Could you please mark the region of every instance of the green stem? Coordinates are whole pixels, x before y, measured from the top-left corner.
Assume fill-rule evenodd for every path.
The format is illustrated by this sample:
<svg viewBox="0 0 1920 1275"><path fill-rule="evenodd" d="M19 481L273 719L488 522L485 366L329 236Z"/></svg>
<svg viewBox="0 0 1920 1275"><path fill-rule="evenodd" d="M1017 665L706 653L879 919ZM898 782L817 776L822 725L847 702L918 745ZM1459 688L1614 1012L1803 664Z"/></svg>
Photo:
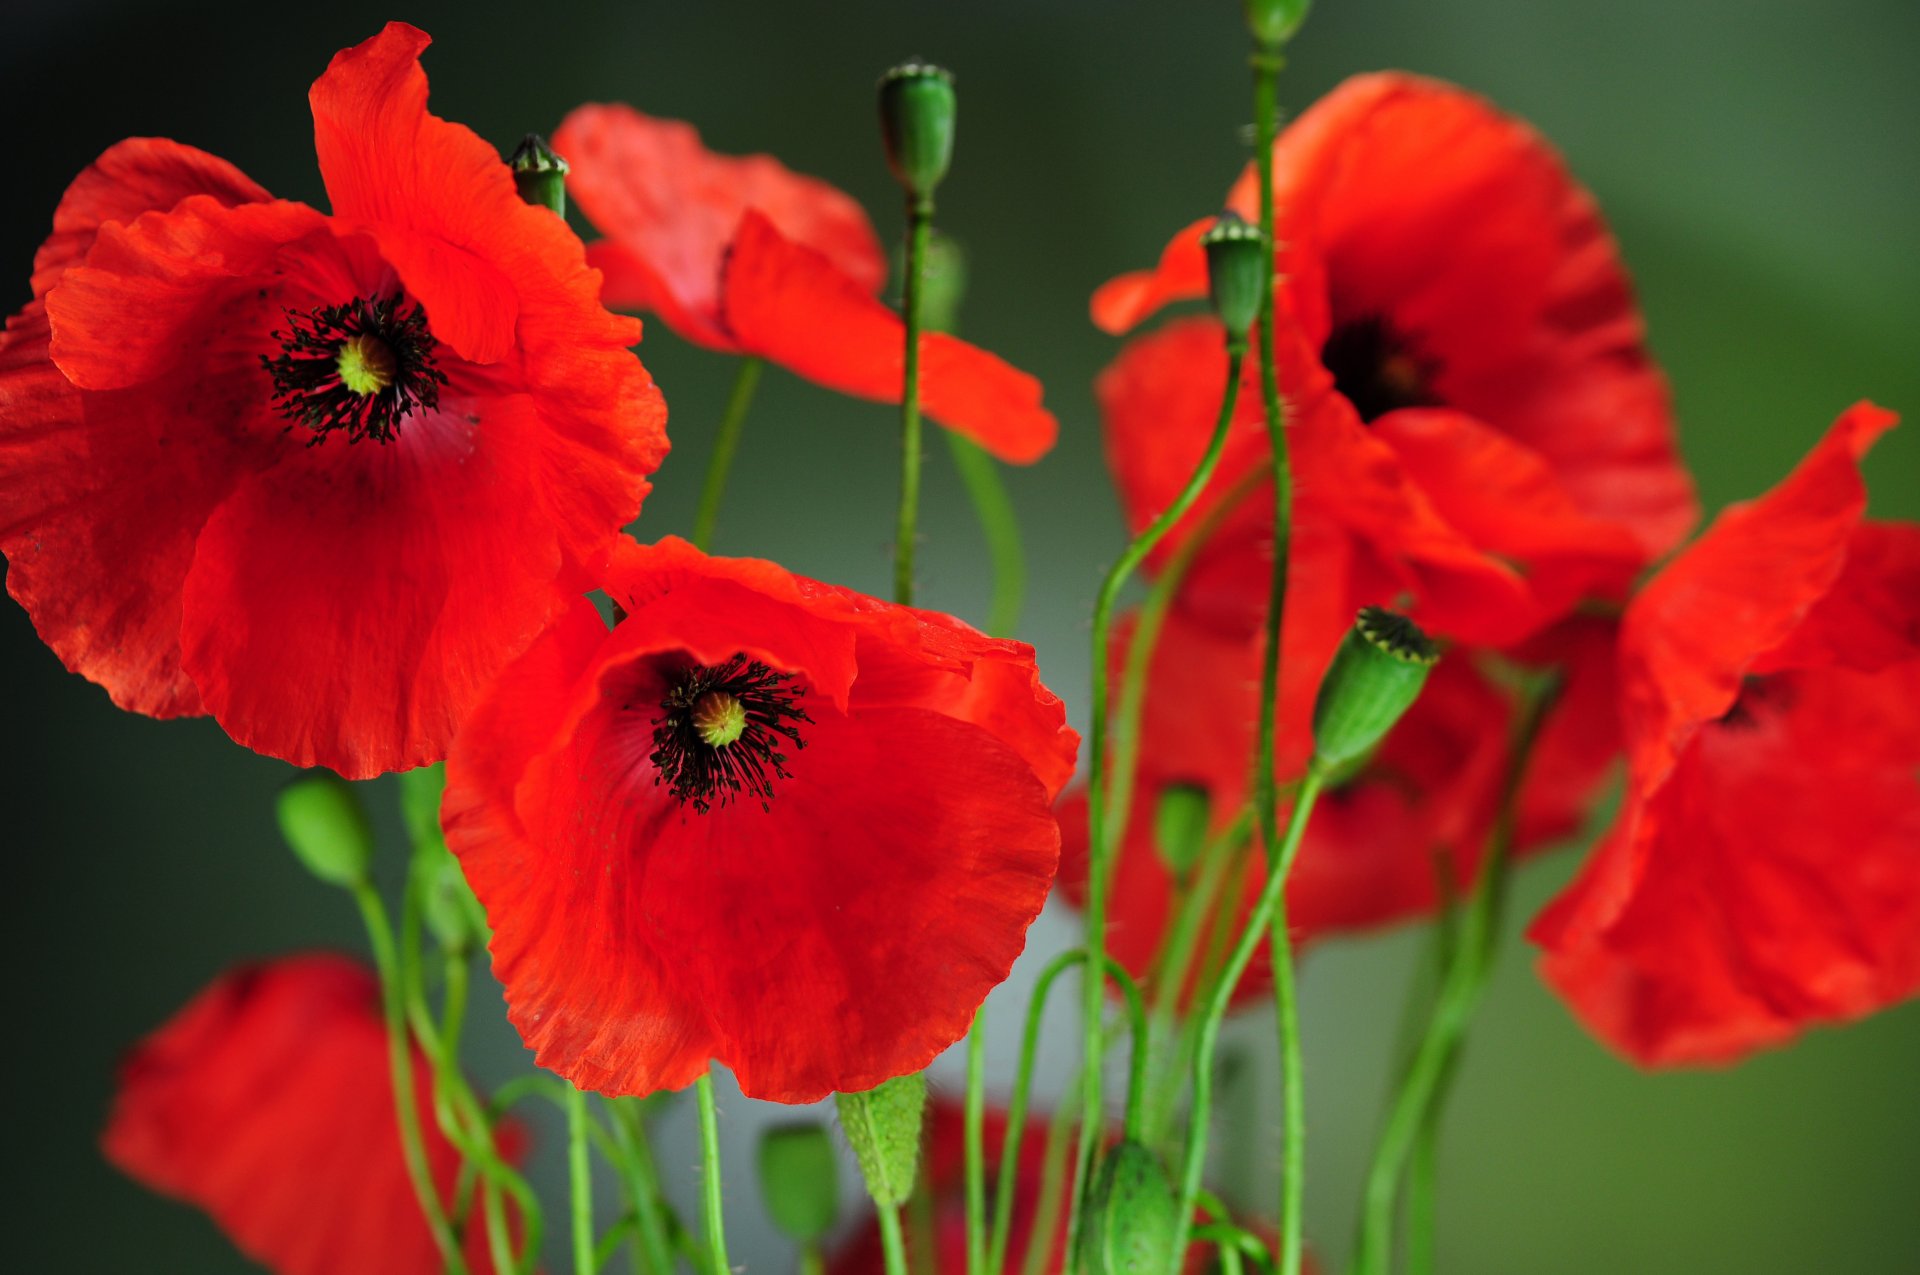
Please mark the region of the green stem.
<svg viewBox="0 0 1920 1275"><path fill-rule="evenodd" d="M1102 582L1095 604L1092 633L1093 650L1088 792L1088 902L1086 914L1088 965L1095 970L1104 965L1107 895L1112 854L1106 831L1108 758L1109 634L1118 597L1131 574L1192 507L1214 475L1232 423L1245 351L1244 344L1229 339L1227 378L1217 422L1200 461L1168 507L1128 545ZM1102 979L1084 979L1082 1124L1068 1215L1068 1253L1075 1251L1084 1190L1102 1115Z"/></svg>
<svg viewBox="0 0 1920 1275"><path fill-rule="evenodd" d="M692 544L705 551L710 544L732 465L763 364L758 357L746 356L740 360L708 462L693 527Z"/></svg>
<svg viewBox="0 0 1920 1275"><path fill-rule="evenodd" d="M891 1205L878 1205L877 1212L882 1239L886 1275L908 1275L908 1267L898 1208Z"/></svg>
<svg viewBox="0 0 1920 1275"><path fill-rule="evenodd" d="M711 1072L703 1072L695 1084L701 1133L705 1228L710 1275L729 1275L723 1207L723 1195L717 1113Z"/></svg>
<svg viewBox="0 0 1920 1275"><path fill-rule="evenodd" d="M931 196L920 196L908 199L908 227L902 307L905 326L905 340L901 418L901 478L895 548L894 601L910 605L914 599L914 560L923 448L920 397L921 336L925 264L934 208Z"/></svg>
<svg viewBox="0 0 1920 1275"><path fill-rule="evenodd" d="M657 1170L654 1163L642 1113L637 1103L629 1100L606 1100L612 1135L619 1150L618 1164L625 1180L639 1235L636 1257L644 1257L644 1269L655 1275L671 1275L673 1263L663 1217Z"/></svg>
<svg viewBox="0 0 1920 1275"><path fill-rule="evenodd" d="M968 1038L964 1114L964 1158L967 1258L968 1275L985 1275L987 1250L984 1149L984 1097L986 1062L985 1045L985 1006L976 1012Z"/></svg>
<svg viewBox="0 0 1920 1275"><path fill-rule="evenodd" d="M431 1176L426 1156L415 1088L415 1078L406 1018L405 999L393 933L384 904L370 882L363 880L352 888L367 930L382 988L382 1008L388 1042L389 1062L400 1142L409 1177L431 1234L449 1275L463 1275L469 1270Z"/></svg>
<svg viewBox="0 0 1920 1275"><path fill-rule="evenodd" d="M576 1275L592 1275L596 1269L590 1153L588 1141L587 1099L583 1092L569 1083L567 1087L567 1106L569 1184L571 1200L572 1242Z"/></svg>
<svg viewBox="0 0 1920 1275"><path fill-rule="evenodd" d="M1497 952L1519 796L1535 741L1558 687L1551 678L1528 689L1509 755L1495 826L1490 834L1487 853L1452 945L1453 955L1439 989L1426 1030L1391 1103L1365 1183L1362 1219L1353 1265L1358 1275L1383 1275L1390 1267L1395 1208L1399 1182L1413 1143L1443 1096Z"/></svg>
<svg viewBox="0 0 1920 1275"><path fill-rule="evenodd" d="M1026 585L1026 564L1017 516L995 460L977 445L953 431L944 431L959 475L973 506L986 542L993 571L993 588L986 629L991 635L1008 638L1017 631Z"/></svg>
<svg viewBox="0 0 1920 1275"><path fill-rule="evenodd" d="M637 1218L632 1212L622 1216L596 1243L592 1260L596 1270L602 1269L608 1264L619 1247L637 1227Z"/></svg>
<svg viewBox="0 0 1920 1275"><path fill-rule="evenodd" d="M825 1275L825 1265L823 1253L818 1243L812 1241L802 1242L799 1258L799 1275Z"/></svg>
<svg viewBox="0 0 1920 1275"><path fill-rule="evenodd" d="M1298 791L1284 835L1276 851L1270 852L1267 879L1243 930L1219 978L1212 985L1200 1025L1194 1051L1192 1108L1181 1179L1181 1201L1176 1215L1178 1231L1169 1269L1175 1275L1181 1271L1195 1204L1200 1192L1211 1111L1214 1053L1232 993L1240 981L1281 902L1286 881L1306 827L1326 778L1319 765L1311 765Z"/></svg>

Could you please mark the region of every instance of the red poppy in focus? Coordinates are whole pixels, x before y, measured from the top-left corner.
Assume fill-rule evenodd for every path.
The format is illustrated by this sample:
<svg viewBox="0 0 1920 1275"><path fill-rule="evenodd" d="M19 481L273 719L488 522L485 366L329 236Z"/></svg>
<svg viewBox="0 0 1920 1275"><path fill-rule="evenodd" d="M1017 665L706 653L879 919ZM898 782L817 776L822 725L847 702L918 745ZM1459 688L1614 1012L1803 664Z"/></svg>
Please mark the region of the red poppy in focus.
<svg viewBox="0 0 1920 1275"><path fill-rule="evenodd" d="M589 259L604 271L607 304L655 312L680 335L702 346L766 359L825 387L861 398L898 403L903 385L905 330L901 318L876 297L887 277L886 260L864 212L849 196L816 179L793 173L769 156L729 157L706 151L692 125L645 116L627 106L589 104L572 112L554 135L554 146L569 162L568 192L606 239L589 246ZM921 399L927 415L1009 463L1030 463L1052 449L1058 423L1041 405L1042 388L1035 379L979 348L944 333L922 336Z"/></svg>
<svg viewBox="0 0 1920 1275"><path fill-rule="evenodd" d="M1355 541L1354 569L1398 595L1428 630L1470 642L1505 644L1540 628L1585 596L1622 597L1634 575L1683 536L1697 515L1690 482L1677 460L1665 382L1648 357L1625 271L1593 202L1534 131L1464 91L1402 74L1354 78L1302 115L1274 148L1281 282L1276 340L1300 501L1316 504ZM1188 319L1131 344L1100 384L1110 454L1131 525L1141 526L1163 508L1202 450L1216 412L1225 366L1217 324ZM1205 262L1194 226L1175 239L1156 271L1115 280L1095 295L1094 317L1107 331L1125 331L1169 300L1205 296ZM1250 376L1233 445L1213 489L1216 497L1265 460L1264 422ZM1227 200L1245 216L1257 213L1257 181L1251 167ZM1262 518L1271 502L1255 496L1241 517Z"/></svg>
<svg viewBox="0 0 1920 1275"><path fill-rule="evenodd" d="M1851 1020L1920 992L1920 526L1862 522L1867 497L1857 464L1874 439L1895 423L1892 415L1864 403L1848 411L1788 479L1758 500L1731 508L1637 595L1622 621L1620 659L1630 786L1621 815L1572 886L1536 920L1531 936L1543 949L1542 974L1597 1036L1644 1066L1725 1063L1792 1038L1810 1024Z"/></svg>
<svg viewBox="0 0 1920 1275"><path fill-rule="evenodd" d="M104 685L119 706L160 717L211 713L237 741L257 751L358 777L438 761L481 688L583 584L583 568L636 513L666 449L663 400L629 347L639 325L605 311L581 244L549 210L523 204L500 156L472 131L427 113L422 32L400 23L336 57L310 93L318 155L334 214L274 198L224 161L168 140L134 139L113 147L70 186L34 266L34 301L10 321L0 351L0 544L10 561L8 587L67 666Z"/></svg>
<svg viewBox="0 0 1920 1275"><path fill-rule="evenodd" d="M401 1154L378 979L356 961L329 954L307 954L240 967L222 976L134 1049L121 1066L115 1102L102 1142L106 1158L141 1184L204 1209L245 1254L281 1275L429 1275L443 1269ZM416 1054L416 1085L429 1167L444 1201L453 1200L460 1154L440 1135L431 1110L431 1067ZM481 1226L468 1236L468 1260L476 1272L493 1270ZM502 1152L517 1159L518 1131L502 1130Z"/></svg>
<svg viewBox="0 0 1920 1275"><path fill-rule="evenodd" d="M802 1103L918 1069L965 1032L975 1008L1010 969L1055 874L1059 836L1050 803L1072 772L1078 741L1024 644L986 638L957 621L800 578L767 561L710 558L671 538L652 548L622 543L604 573L605 588L628 616L612 631L581 601L502 676L455 743L443 812L447 835L494 927L492 952L514 1022L542 1065L604 1094L639 1094L687 1085L718 1058L751 1097Z"/></svg>

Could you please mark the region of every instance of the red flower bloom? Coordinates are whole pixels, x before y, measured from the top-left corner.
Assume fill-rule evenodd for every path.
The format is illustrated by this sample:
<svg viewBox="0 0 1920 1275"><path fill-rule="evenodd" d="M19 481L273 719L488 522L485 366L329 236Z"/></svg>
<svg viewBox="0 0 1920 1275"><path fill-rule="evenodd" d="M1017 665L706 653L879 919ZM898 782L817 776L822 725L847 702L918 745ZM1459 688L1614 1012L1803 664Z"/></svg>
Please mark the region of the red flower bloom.
<svg viewBox="0 0 1920 1275"><path fill-rule="evenodd" d="M801 579L766 561L713 559L672 538L648 549L624 543L606 568L606 588L629 615L611 632L582 601L505 673L455 743L443 812L448 836L494 926L493 954L514 1022L542 1064L586 1088L623 1095L685 1086L717 1057L751 1096L800 1103L918 1069L965 1032L973 1011L1017 956L1054 875L1059 835L1049 805L1072 771L1077 744L1059 700L1040 685L1028 646L984 637L956 621Z"/></svg>
<svg viewBox="0 0 1920 1275"><path fill-rule="evenodd" d="M695 344L767 359L825 387L862 398L898 403L903 385L904 323L875 296L886 280L887 264L868 220L851 198L819 180L794 174L769 156L729 157L708 152L688 124L650 118L623 105L587 105L570 114L553 139L571 166L568 189L587 217L609 238L589 247L590 258L606 275L604 297L608 304L651 311ZM1040 383L990 354L944 333L922 337L921 399L927 415L1011 463L1033 462L1053 446L1058 424L1041 404Z"/></svg>
<svg viewBox="0 0 1920 1275"><path fill-rule="evenodd" d="M1866 496L1856 462L1894 417L1864 403L1850 410L1786 481L1758 500L1729 509L1635 598L1623 620L1620 657L1631 781L1622 813L1573 885L1536 921L1531 937L1544 949L1541 972L1595 1034L1644 1066L1720 1063L1790 1039L1808 1025L1853 1019L1920 991L1920 527L1861 522Z"/></svg>
<svg viewBox="0 0 1920 1275"><path fill-rule="evenodd" d="M0 544L10 560L8 587L67 666L104 685L121 707L161 717L211 713L237 741L258 751L357 777L438 761L481 688L581 586L581 569L634 514L665 451L663 401L628 347L639 326L605 312L579 242L549 211L523 204L499 155L471 131L427 113L422 32L398 23L336 58L311 91L318 156L334 215L273 198L224 161L169 141L134 140L113 147L69 188L34 267L35 301L11 321L0 349Z"/></svg>
<svg viewBox="0 0 1920 1275"><path fill-rule="evenodd" d="M1623 267L1591 200L1536 134L1468 93L1401 74L1354 79L1304 114L1275 145L1281 253L1278 345L1300 496L1354 539L1354 567L1381 586L1411 595L1416 616L1431 630L1468 641L1506 643L1540 627L1585 595L1620 596L1641 567L1675 543L1696 516L1690 484L1675 455L1665 384L1647 356ZM1156 516L1204 447L1225 378L1218 326L1196 319L1133 343L1099 385L1114 466L1132 526ZM1110 331L1126 330L1168 300L1205 295L1205 265L1194 227L1174 239L1156 272L1117 279L1095 295L1094 317ZM1216 496L1265 459L1264 423L1250 377L1234 442L1215 486ZM1250 168L1227 202L1248 216L1256 212L1257 181ZM1271 503L1256 496L1242 517L1263 518Z"/></svg>
<svg viewBox="0 0 1920 1275"><path fill-rule="evenodd" d="M442 1267L402 1159L377 980L355 960L327 954L309 954L240 967L221 977L139 1045L124 1062L102 1149L114 1165L152 1189L204 1208L244 1253L281 1275L429 1275ZM438 1131L431 1109L431 1068L416 1057L416 1084L431 1173L444 1199L452 1200L460 1158ZM482 1227L474 1226L467 1251L475 1271L491 1271ZM517 1158L518 1131L503 1130L503 1150Z"/></svg>

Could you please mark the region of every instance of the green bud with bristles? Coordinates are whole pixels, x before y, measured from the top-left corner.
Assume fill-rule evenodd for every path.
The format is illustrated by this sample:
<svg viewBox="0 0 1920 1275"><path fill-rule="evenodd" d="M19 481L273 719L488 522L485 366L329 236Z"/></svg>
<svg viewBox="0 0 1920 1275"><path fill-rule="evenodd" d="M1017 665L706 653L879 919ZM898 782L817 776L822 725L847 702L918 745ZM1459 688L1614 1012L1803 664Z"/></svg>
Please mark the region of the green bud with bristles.
<svg viewBox="0 0 1920 1275"><path fill-rule="evenodd" d="M1161 790L1155 812L1155 845L1162 862L1176 879L1185 877L1192 869L1204 847L1211 815L1211 799L1206 789L1196 784L1174 783Z"/></svg>
<svg viewBox="0 0 1920 1275"><path fill-rule="evenodd" d="M1416 700L1440 652L1431 640L1406 617L1377 607L1364 608L1335 653L1319 689L1313 719L1316 764L1324 770L1340 766L1370 751Z"/></svg>
<svg viewBox="0 0 1920 1275"><path fill-rule="evenodd" d="M758 1167L763 1199L775 1224L790 1237L803 1243L819 1242L831 1229L837 1217L837 1160L826 1128L811 1121L774 1125L763 1132L758 1151Z"/></svg>
<svg viewBox="0 0 1920 1275"><path fill-rule="evenodd" d="M1310 0L1243 0L1244 14L1249 30L1259 44L1268 49L1278 48L1289 40L1304 22L1310 7Z"/></svg>
<svg viewBox="0 0 1920 1275"><path fill-rule="evenodd" d="M929 200L949 169L954 142L957 102L952 74L939 67L914 59L886 71L878 86L879 115L887 160L892 173L914 200Z"/></svg>
<svg viewBox="0 0 1920 1275"><path fill-rule="evenodd" d="M525 202L546 207L564 217L566 209L565 178L569 168L565 160L553 151L544 138L536 133L528 133L508 161L521 197Z"/></svg>
<svg viewBox="0 0 1920 1275"><path fill-rule="evenodd" d="M1129 1138L1108 1154L1097 1171L1088 1197L1078 1257L1079 1275L1158 1275L1169 1268L1169 1256L1178 1230L1179 1206L1175 1190L1159 1159L1145 1146Z"/></svg>
<svg viewBox="0 0 1920 1275"><path fill-rule="evenodd" d="M367 816L349 782L327 771L312 771L291 782L279 795L276 812L283 838L308 870L324 883L349 889L366 881L374 850L373 834Z"/></svg>
<svg viewBox="0 0 1920 1275"><path fill-rule="evenodd" d="M862 1169L870 1196L879 1207L897 1207L912 1194L916 1178L926 1100L926 1080L923 1072L893 1078L865 1092L836 1094L836 1101L844 1133Z"/></svg>
<svg viewBox="0 0 1920 1275"><path fill-rule="evenodd" d="M1231 210L1221 214L1201 238L1208 265L1210 301L1215 312L1226 329L1231 342L1243 342L1259 314L1264 288L1265 257L1261 230Z"/></svg>

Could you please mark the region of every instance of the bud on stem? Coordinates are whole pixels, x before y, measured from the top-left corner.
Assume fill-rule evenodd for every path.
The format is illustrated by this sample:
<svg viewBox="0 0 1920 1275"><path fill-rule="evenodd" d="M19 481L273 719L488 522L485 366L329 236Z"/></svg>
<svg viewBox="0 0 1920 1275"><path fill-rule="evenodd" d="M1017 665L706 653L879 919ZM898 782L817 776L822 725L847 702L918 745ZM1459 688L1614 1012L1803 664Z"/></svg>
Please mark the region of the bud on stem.
<svg viewBox="0 0 1920 1275"><path fill-rule="evenodd" d="M1078 1263L1080 1275L1161 1275L1171 1267L1170 1251L1178 1232L1179 1204L1173 1186L1157 1157L1141 1143L1128 1139L1107 1155L1096 1176L1086 1205Z"/></svg>
<svg viewBox="0 0 1920 1275"><path fill-rule="evenodd" d="M1283 45L1295 34L1306 18L1311 0L1243 0L1243 10L1247 25L1256 42L1266 49L1276 49Z"/></svg>
<svg viewBox="0 0 1920 1275"><path fill-rule="evenodd" d="M367 816L349 782L329 772L313 771L293 781L279 795L276 814L284 840L313 875L325 883L350 889L366 881L373 855L373 835Z"/></svg>
<svg viewBox="0 0 1920 1275"><path fill-rule="evenodd" d="M926 1095L926 1080L923 1072L893 1078L868 1091L835 1095L844 1133L862 1169L870 1196L883 1209L899 1207L912 1193L917 1169Z"/></svg>
<svg viewBox="0 0 1920 1275"><path fill-rule="evenodd" d="M543 137L536 133L528 133L508 161L521 197L525 202L546 207L563 217L566 211L565 178L568 168L566 161L554 152Z"/></svg>
<svg viewBox="0 0 1920 1275"><path fill-rule="evenodd" d="M879 115L887 159L893 174L915 203L931 203L932 195L950 167L955 132L956 100L952 75L942 68L913 59L889 70L880 81L878 92Z"/></svg>
<svg viewBox="0 0 1920 1275"><path fill-rule="evenodd" d="M783 1232L804 1244L818 1242L831 1230L837 1215L837 1163L826 1128L816 1123L804 1122L771 1126L763 1135L759 1146L758 1165L762 1193L773 1221Z"/></svg>
<svg viewBox="0 0 1920 1275"><path fill-rule="evenodd" d="M1259 314L1265 283L1264 237L1258 227L1247 222L1236 212L1226 211L1200 238L1207 257L1210 303L1227 331L1230 345L1244 347L1248 333Z"/></svg>
<svg viewBox="0 0 1920 1275"><path fill-rule="evenodd" d="M1315 764L1325 769L1341 766L1371 750L1416 700L1439 653L1432 641L1406 617L1373 606L1363 609L1336 652L1319 689L1314 712Z"/></svg>

